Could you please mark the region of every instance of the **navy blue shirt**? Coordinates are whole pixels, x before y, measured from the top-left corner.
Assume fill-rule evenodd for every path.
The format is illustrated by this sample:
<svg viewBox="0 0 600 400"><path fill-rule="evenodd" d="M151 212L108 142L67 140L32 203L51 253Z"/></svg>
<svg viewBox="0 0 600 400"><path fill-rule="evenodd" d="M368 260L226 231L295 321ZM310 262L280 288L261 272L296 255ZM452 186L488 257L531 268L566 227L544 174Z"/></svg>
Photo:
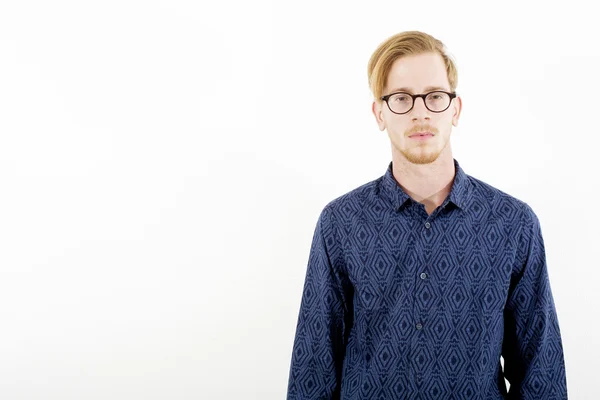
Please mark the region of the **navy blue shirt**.
<svg viewBox="0 0 600 400"><path fill-rule="evenodd" d="M333 200L324 207L317 221L310 251L292 353L287 399L458 399L568 399L562 341L548 274L543 239L539 220L529 205L465 173L454 158L455 174L450 193L442 204L428 216L424 204L415 201L400 187L393 175L391 161L384 175ZM511 384L508 394L504 378Z"/></svg>

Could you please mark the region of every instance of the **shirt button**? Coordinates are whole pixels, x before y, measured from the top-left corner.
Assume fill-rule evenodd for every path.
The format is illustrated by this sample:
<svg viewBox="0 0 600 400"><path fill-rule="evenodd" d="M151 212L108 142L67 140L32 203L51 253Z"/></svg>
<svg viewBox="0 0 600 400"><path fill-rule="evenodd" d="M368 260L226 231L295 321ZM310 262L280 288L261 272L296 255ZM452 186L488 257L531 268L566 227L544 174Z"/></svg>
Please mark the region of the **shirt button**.
<svg viewBox="0 0 600 400"><path fill-rule="evenodd" d="M416 329L418 329L418 330L422 329L422 325L421 323L417 323L416 325Z"/></svg>
<svg viewBox="0 0 600 400"><path fill-rule="evenodd" d="M428 230L430 228L430 224L431 223L427 222L426 221L425 226Z"/></svg>
<svg viewBox="0 0 600 400"><path fill-rule="evenodd" d="M427 274L425 273L421 273L420 275L421 279L425 279L427 278Z"/></svg>

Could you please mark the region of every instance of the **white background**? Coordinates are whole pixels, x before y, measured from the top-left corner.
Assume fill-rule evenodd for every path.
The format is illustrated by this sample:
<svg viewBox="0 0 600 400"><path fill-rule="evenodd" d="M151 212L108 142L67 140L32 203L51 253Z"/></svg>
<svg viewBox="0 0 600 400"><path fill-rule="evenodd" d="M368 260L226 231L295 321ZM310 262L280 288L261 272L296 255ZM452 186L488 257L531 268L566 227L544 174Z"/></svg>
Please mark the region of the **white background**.
<svg viewBox="0 0 600 400"><path fill-rule="evenodd" d="M452 134L453 153L466 172L530 204L541 221L552 288L563 336L570 399L598 399L599 321L599 165L600 65L597 15L587 3L508 2L361 2L153 1L2 1L0 5L0 399L284 399L292 346L311 240L319 213L327 202L383 174L391 158L388 134L379 131L370 110L371 98L367 83L367 61L379 43L398 31L418 29L443 40L457 62L464 113Z"/></svg>

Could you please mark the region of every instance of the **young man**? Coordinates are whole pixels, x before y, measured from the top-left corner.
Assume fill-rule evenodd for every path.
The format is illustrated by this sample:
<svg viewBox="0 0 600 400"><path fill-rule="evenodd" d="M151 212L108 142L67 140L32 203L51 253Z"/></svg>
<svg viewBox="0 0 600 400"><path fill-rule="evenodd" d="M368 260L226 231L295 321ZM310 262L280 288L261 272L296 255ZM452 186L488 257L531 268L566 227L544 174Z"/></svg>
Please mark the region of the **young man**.
<svg viewBox="0 0 600 400"><path fill-rule="evenodd" d="M391 36L376 49L368 64L369 83L375 99L371 108L380 130L386 130L391 142L392 158L384 175L337 198L325 206L318 219L312 242L293 348L287 399L567 399L567 390L562 341L547 269L543 237L539 220L529 205L465 173L451 154L450 135L453 126L457 126L462 106L461 98L455 94L458 72L440 40L416 30ZM507 394L505 378L511 386Z"/></svg>

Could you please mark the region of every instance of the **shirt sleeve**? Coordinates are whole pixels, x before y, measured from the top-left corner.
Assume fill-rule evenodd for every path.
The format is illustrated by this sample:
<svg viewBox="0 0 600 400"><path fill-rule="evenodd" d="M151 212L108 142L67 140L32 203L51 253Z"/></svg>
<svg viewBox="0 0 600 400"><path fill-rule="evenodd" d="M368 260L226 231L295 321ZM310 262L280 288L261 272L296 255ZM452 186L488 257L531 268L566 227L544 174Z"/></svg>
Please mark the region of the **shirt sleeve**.
<svg viewBox="0 0 600 400"><path fill-rule="evenodd" d="M331 223L331 212L324 208L318 219L312 240L293 347L288 385L287 399L301 400L316 399L322 400L339 399L340 393L341 372L345 349L344 339L349 315L339 272L335 270L336 264L335 260L339 251L336 243L335 230Z"/></svg>
<svg viewBox="0 0 600 400"><path fill-rule="evenodd" d="M507 399L529 399L560 400L567 399L567 390L565 366L560 329L550 284L546 261L544 242L539 219L529 205L526 205L522 223L522 232L519 243L519 257L521 261L512 275L509 293L504 313L504 337L502 351L504 362L504 375L510 384Z"/></svg>

